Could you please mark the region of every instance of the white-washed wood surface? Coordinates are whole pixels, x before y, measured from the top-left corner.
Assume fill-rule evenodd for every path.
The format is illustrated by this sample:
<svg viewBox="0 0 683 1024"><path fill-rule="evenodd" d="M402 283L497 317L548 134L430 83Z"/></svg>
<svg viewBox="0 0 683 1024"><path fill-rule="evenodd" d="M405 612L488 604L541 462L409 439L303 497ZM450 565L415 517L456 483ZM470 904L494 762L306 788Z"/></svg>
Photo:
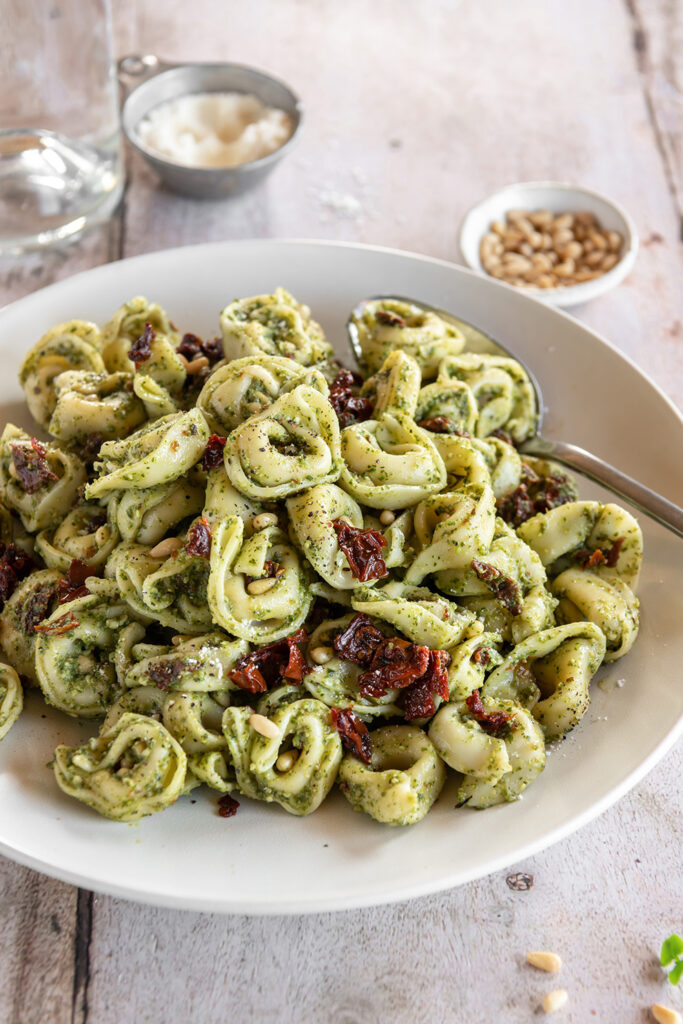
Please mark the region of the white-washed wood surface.
<svg viewBox="0 0 683 1024"><path fill-rule="evenodd" d="M640 364L675 402L683 400L683 246L683 5L677 0L441 0L196 0L113 0L118 52L156 52L172 60L227 59L268 68L292 84L306 104L306 126L298 149L261 189L239 200L207 204L162 192L145 166L129 153L129 178L123 207L112 222L64 251L0 263L0 302L9 300L104 261L185 243L240 237L321 237L383 244L454 259L458 224L468 205L505 182L545 178L567 179L595 187L622 201L636 219L643 245L634 273L622 287L576 312ZM508 870L440 895L390 907L301 918L224 917L165 911L80 891L0 859L0 1020L11 1024L149 1022L280 1022L345 1024L520 1023L536 1019L543 993L566 986L571 1000L556 1018L579 1024L645 1024L653 1001L683 1007L683 994L664 983L656 956L663 937L683 927L683 835L680 792L683 756L679 746L619 804L572 837ZM526 951L555 949L566 963L560 976L543 975L523 963ZM534 875L530 891L512 892L505 877L516 870Z"/></svg>

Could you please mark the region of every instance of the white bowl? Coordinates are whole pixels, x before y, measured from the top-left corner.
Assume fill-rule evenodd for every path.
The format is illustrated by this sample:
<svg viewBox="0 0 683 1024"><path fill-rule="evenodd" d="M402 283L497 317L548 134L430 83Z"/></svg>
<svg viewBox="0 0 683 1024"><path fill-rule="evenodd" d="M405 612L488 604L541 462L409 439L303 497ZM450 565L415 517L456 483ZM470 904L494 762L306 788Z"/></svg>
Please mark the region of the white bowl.
<svg viewBox="0 0 683 1024"><path fill-rule="evenodd" d="M632 218L619 204L591 190L558 182L527 182L508 186L494 193L470 209L462 223L459 236L459 245L463 261L475 271L489 276L482 266L479 253L481 239L488 232L491 221L505 219L506 212L513 209L536 210L546 209L555 214L584 211L594 214L604 229L619 231L624 239L621 259L613 268L598 278L571 286L547 289L525 288L523 292L559 307L567 307L580 304L603 294L620 283L633 268L638 249L638 234Z"/></svg>

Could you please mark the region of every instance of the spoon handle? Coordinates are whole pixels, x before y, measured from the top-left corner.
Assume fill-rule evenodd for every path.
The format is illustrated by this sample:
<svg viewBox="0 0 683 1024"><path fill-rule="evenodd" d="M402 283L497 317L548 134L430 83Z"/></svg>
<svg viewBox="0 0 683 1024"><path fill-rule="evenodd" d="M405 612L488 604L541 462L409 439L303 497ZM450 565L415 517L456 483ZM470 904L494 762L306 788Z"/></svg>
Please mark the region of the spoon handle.
<svg viewBox="0 0 683 1024"><path fill-rule="evenodd" d="M523 444L521 449L523 453L544 458L552 458L598 483L606 487L679 536L683 537L683 509L591 453L575 445L560 441L550 441L540 436L536 436Z"/></svg>

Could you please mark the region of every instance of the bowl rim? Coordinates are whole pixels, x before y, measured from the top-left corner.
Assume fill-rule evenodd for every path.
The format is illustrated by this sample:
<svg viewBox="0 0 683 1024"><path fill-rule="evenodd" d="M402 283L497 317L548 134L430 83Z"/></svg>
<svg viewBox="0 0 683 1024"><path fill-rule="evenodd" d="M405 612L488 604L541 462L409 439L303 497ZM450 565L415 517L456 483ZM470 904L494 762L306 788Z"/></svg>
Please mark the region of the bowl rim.
<svg viewBox="0 0 683 1024"><path fill-rule="evenodd" d="M129 144L146 159L173 168L207 176L223 175L249 169L263 167L282 158L295 141L300 132L304 119L304 107L299 96L289 84L280 78L253 66L236 62L191 61L174 63L163 62L157 72L149 75L131 88L122 104L120 117L122 130ZM257 78L271 82L280 87L290 96L292 101L294 126L291 135L281 146L262 157L231 166L219 167L208 167L180 162L144 145L135 132L140 120L134 125L129 125L126 115L126 109L135 94L140 90L151 85L162 77L173 74L188 68L199 68L203 70L234 70L245 71ZM224 88L199 90L205 92L243 91L238 89L231 90ZM194 95L193 90L179 95ZM148 108L152 110L168 100Z"/></svg>
<svg viewBox="0 0 683 1024"><path fill-rule="evenodd" d="M531 286L522 289L502 281L516 290L558 306L569 306L576 305L605 293L620 284L633 268L639 248L639 235L633 218L618 201L592 188L556 180L538 180L510 183L490 193L468 208L461 220L458 231L458 246L460 257L471 270L488 278L492 277L482 266L478 254L478 247L483 235L477 236L477 258L473 258L463 240L472 217L494 199L514 190L533 192L542 189L588 197L599 201L611 208L622 222L624 238L624 252L617 264L598 278L567 287L543 289Z"/></svg>

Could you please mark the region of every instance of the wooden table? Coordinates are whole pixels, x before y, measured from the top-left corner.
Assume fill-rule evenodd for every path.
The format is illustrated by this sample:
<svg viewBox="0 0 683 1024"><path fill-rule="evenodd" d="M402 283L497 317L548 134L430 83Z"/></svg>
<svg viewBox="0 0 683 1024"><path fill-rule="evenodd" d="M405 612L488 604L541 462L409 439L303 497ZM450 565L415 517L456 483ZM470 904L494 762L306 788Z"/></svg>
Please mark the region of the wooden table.
<svg viewBox="0 0 683 1024"><path fill-rule="evenodd" d="M307 119L300 145L265 186L237 201L215 203L187 200L160 190L148 169L129 152L128 185L122 209L111 223L67 249L0 265L3 302L102 262L185 243L240 237L318 237L377 243L456 260L457 225L468 205L506 182L547 178L577 181L617 197L635 216L643 246L631 279L577 314L640 364L674 401L682 399L683 277L683 8L677 0L467 0L259 0L229 4L216 0L115 0L117 52L155 52L172 59L233 60L267 68L290 82L303 98ZM0 1020L10 1022L280 1022L344 1024L531 1021L545 992L559 985L570 990L570 1002L558 1020L623 1024L651 1020L647 1007L657 1001L683 1007L683 995L664 982L656 960L662 938L683 928L680 791L683 757L679 747L611 811L564 842L505 871L444 894L386 908L295 918L220 917L154 909L80 891L0 859ZM555 949L566 965L557 980L524 965L528 949ZM516 870L535 876L529 892L511 891L505 877Z"/></svg>

